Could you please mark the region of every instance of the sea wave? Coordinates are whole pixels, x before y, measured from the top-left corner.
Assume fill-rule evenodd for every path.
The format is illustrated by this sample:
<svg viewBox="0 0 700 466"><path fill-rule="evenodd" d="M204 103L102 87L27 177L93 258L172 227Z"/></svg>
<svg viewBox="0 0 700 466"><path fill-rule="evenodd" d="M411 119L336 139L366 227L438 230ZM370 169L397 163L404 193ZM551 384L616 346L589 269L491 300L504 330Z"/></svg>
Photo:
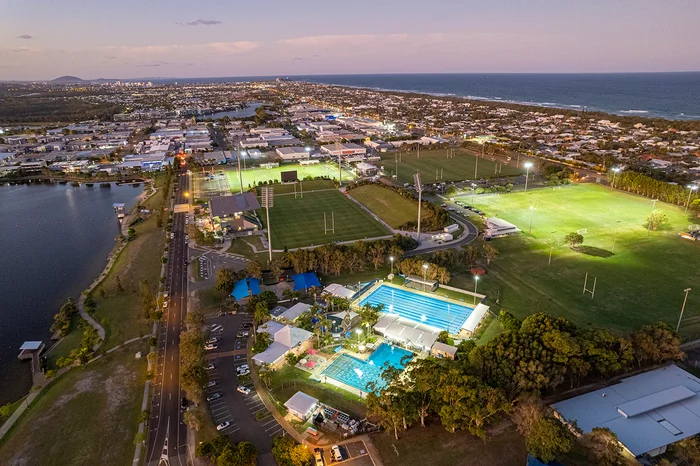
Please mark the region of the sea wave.
<svg viewBox="0 0 700 466"><path fill-rule="evenodd" d="M620 113L637 114L646 114L650 112L646 110L645 110L619 110Z"/></svg>

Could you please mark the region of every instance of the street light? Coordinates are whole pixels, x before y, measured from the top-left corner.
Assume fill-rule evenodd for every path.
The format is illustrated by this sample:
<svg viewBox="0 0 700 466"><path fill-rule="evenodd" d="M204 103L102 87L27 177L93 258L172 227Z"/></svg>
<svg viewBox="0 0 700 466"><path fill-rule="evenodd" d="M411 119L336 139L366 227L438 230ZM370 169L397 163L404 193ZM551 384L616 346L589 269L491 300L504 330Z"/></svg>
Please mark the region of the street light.
<svg viewBox="0 0 700 466"><path fill-rule="evenodd" d="M653 199L652 202L653 203L651 212L650 217L648 220L647 232L647 236L649 236L651 223L651 216L655 210L655 206L658 199Z"/></svg>
<svg viewBox="0 0 700 466"><path fill-rule="evenodd" d="M394 258L393 256L389 256L391 257L389 258L391 263L391 274L393 277L393 272Z"/></svg>
<svg viewBox="0 0 700 466"><path fill-rule="evenodd" d="M476 301L476 299L477 289L479 277L478 275L474 275L475 290L474 293L474 305Z"/></svg>
<svg viewBox="0 0 700 466"><path fill-rule="evenodd" d="M688 211L689 205L692 193L699 187L695 185L688 185L687 188L689 188L690 191L689 192L688 199L685 208L686 213Z"/></svg>
<svg viewBox="0 0 700 466"><path fill-rule="evenodd" d="M612 168L613 174L612 187L614 188L615 183L615 179L618 172L620 172L620 168L618 167L614 167L616 168Z"/></svg>
<svg viewBox="0 0 700 466"><path fill-rule="evenodd" d="M688 294L691 289L692 288L687 288L684 290L685 294L685 295L680 315L678 323L676 329L676 333L678 333L685 306L687 301Z"/></svg>
<svg viewBox="0 0 700 466"><path fill-rule="evenodd" d="M415 188L418 194L418 205L417 228L417 240L420 245L420 237L421 215L422 193L422 182L420 172L414 173L414 180Z"/></svg>
<svg viewBox="0 0 700 466"><path fill-rule="evenodd" d="M422 267L423 267L424 271L424 276L423 291L425 291L426 284L427 278L427 273L428 267L429 267L427 263L424 263Z"/></svg>
<svg viewBox="0 0 700 466"><path fill-rule="evenodd" d="M527 191L529 176L529 170L532 166L533 164L530 162L525 162L524 165L526 169L526 175L525 192Z"/></svg>
<svg viewBox="0 0 700 466"><path fill-rule="evenodd" d="M362 333L362 329L356 329L356 333L358 337L358 346L360 342L360 337Z"/></svg>
<svg viewBox="0 0 700 466"><path fill-rule="evenodd" d="M237 160L240 190L240 193L243 194L242 172L241 171L241 159L243 155L244 157L245 151L243 151L241 146L241 142L239 139L238 144L238 155Z"/></svg>
<svg viewBox="0 0 700 466"><path fill-rule="evenodd" d="M477 186L475 183L471 183L472 191L472 207L476 206L475 205L475 197L474 199L475 194L475 190Z"/></svg>
<svg viewBox="0 0 700 466"><path fill-rule="evenodd" d="M530 213L531 211L529 226L529 234L531 234L532 224L532 222L534 214L534 210L535 210L534 206L530 206Z"/></svg>

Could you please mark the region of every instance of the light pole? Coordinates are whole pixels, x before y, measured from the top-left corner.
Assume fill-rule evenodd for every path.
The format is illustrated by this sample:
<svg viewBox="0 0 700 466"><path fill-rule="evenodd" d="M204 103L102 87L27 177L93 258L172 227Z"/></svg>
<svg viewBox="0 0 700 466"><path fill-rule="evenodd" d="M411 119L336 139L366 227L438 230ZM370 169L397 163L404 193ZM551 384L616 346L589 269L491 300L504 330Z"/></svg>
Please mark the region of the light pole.
<svg viewBox="0 0 700 466"><path fill-rule="evenodd" d="M393 277L393 272L394 258L393 256L389 256L391 257L389 258L391 263L391 274Z"/></svg>
<svg viewBox="0 0 700 466"><path fill-rule="evenodd" d="M684 290L685 294L685 295L680 315L678 323L676 329L676 333L678 333L681 321L684 311L685 306L687 301L688 294L691 289L692 288L687 288Z"/></svg>
<svg viewBox="0 0 700 466"><path fill-rule="evenodd" d="M273 207L274 203L274 192L273 187L268 186L266 187L262 187L262 205L266 210L267 225L268 235L268 242L269 260L271 263L272 259L271 232L271 228L269 214L269 208Z"/></svg>
<svg viewBox="0 0 700 466"><path fill-rule="evenodd" d="M362 329L356 329L356 333L358 338L358 346L360 343L360 337L362 333Z"/></svg>
<svg viewBox="0 0 700 466"><path fill-rule="evenodd" d="M474 275L474 282L475 286L474 297L474 305L476 301L476 299L477 290L479 277L478 275Z"/></svg>
<svg viewBox="0 0 700 466"><path fill-rule="evenodd" d="M530 213L531 211L529 226L529 234L531 234L532 226L532 222L534 214L534 210L535 210L534 206L530 206Z"/></svg>
<svg viewBox="0 0 700 466"><path fill-rule="evenodd" d="M526 162L524 165L526 169L526 175L525 192L527 191L529 178L529 170L532 166L532 163L530 162Z"/></svg>
<svg viewBox="0 0 700 466"><path fill-rule="evenodd" d="M687 212L689 205L692 193L699 187L695 185L688 185L687 188L689 188L690 191L689 192L688 199L686 203L685 210Z"/></svg>
<svg viewBox="0 0 700 466"><path fill-rule="evenodd" d="M425 291L427 279L427 273L428 267L429 267L427 263L424 263L422 267L423 267L424 271L424 276L423 291Z"/></svg>
<svg viewBox="0 0 700 466"><path fill-rule="evenodd" d="M418 193L418 206L417 229L417 240L420 245L420 237L421 215L422 191L422 185L420 172L417 172L414 176L415 189Z"/></svg>
<svg viewBox="0 0 700 466"><path fill-rule="evenodd" d="M241 150L241 143L239 139L238 144L238 157L237 157L239 181L240 191L241 195L243 192L242 176L241 167L241 158L245 152Z"/></svg>
<svg viewBox="0 0 700 466"><path fill-rule="evenodd" d="M471 183L472 191L472 207L474 207L475 203L475 190L477 185L475 183Z"/></svg>
<svg viewBox="0 0 700 466"><path fill-rule="evenodd" d="M615 181L617 173L620 172L620 168L618 167L616 167L612 169L613 173L612 188L616 187L615 186Z"/></svg>

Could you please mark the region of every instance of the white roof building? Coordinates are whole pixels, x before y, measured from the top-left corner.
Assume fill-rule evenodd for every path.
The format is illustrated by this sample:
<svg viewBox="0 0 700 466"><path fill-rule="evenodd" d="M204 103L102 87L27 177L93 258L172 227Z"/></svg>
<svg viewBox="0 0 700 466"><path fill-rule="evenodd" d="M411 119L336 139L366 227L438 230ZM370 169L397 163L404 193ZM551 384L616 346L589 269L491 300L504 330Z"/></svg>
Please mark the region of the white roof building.
<svg viewBox="0 0 700 466"><path fill-rule="evenodd" d="M291 321L295 320L303 313L311 309L312 306L308 304L299 302L293 306L282 313L279 317L281 319L285 319Z"/></svg>
<svg viewBox="0 0 700 466"><path fill-rule="evenodd" d="M301 419L305 419L315 408L318 404L319 400L303 392L299 391L284 403L284 405L292 414Z"/></svg>
<svg viewBox="0 0 700 466"><path fill-rule="evenodd" d="M700 433L700 379L674 365L669 366L624 379L620 383L551 405L558 417L570 422L575 421L577 426L586 434L596 427L606 427L616 434L621 444L636 457L645 454L654 456L664 453L668 445Z"/></svg>
<svg viewBox="0 0 700 466"><path fill-rule="evenodd" d="M342 297L347 299L351 299L355 296L355 292L341 285L337 284L330 284L324 288L324 292L338 297Z"/></svg>

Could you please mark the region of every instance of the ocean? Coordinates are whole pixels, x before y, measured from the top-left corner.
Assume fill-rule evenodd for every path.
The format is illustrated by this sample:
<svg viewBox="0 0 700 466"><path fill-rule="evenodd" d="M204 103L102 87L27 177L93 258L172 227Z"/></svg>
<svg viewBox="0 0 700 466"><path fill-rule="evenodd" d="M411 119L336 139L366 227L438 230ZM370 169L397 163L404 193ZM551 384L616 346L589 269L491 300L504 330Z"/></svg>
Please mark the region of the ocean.
<svg viewBox="0 0 700 466"><path fill-rule="evenodd" d="M673 73L559 74L376 74L288 76L290 79L321 83L386 90L466 97L479 100L498 101L577 110L599 111L619 115L633 115L654 118L685 120L700 120L700 72L679 72ZM276 77L262 77L170 79L153 80L154 83L218 82L268 80Z"/></svg>
<svg viewBox="0 0 700 466"><path fill-rule="evenodd" d="M114 239L119 233L119 225L111 204L124 201L130 209L143 188L113 185L110 189L100 188L98 183L93 186L41 185L0 186L0 236L3 242L0 252L0 295L2 299L0 306L0 405L16 400L28 392L31 385L29 362L20 362L17 358L21 344L27 340L43 340L48 344L53 317L68 297L78 298L80 294L101 272L114 245Z"/></svg>

